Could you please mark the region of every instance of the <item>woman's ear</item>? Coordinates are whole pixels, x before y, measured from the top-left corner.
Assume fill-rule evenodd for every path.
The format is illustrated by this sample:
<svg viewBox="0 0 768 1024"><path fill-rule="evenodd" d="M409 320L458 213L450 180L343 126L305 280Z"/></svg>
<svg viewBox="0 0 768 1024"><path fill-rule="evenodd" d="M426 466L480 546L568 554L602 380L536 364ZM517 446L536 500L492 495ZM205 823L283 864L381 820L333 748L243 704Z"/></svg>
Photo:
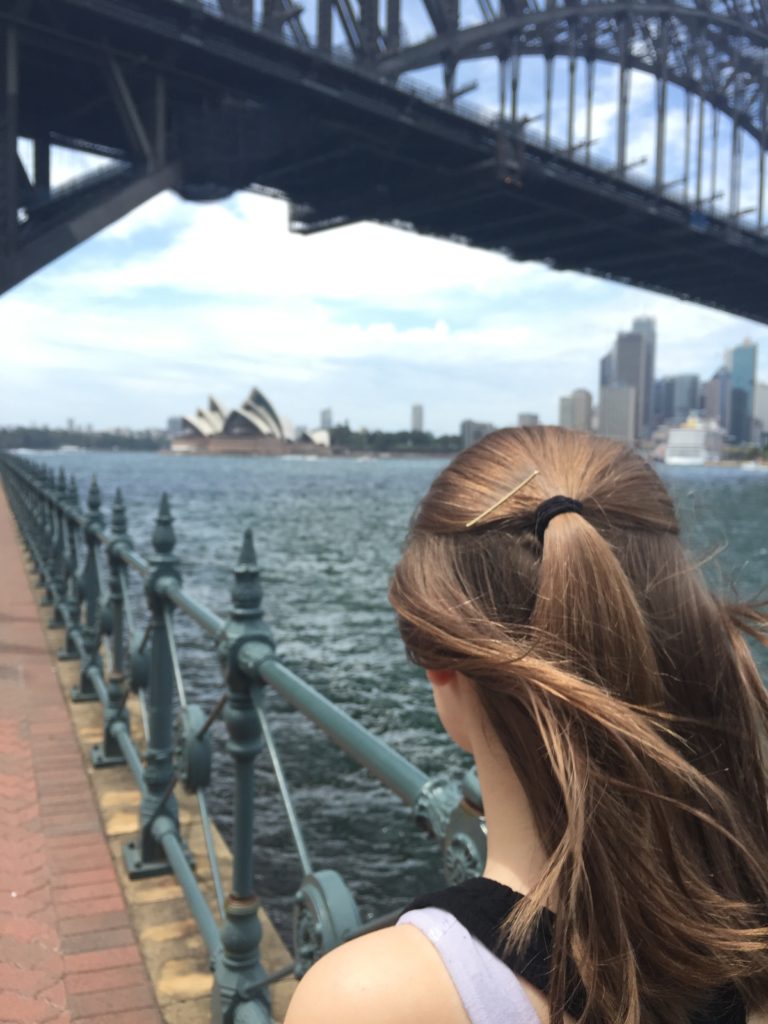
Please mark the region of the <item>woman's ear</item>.
<svg viewBox="0 0 768 1024"><path fill-rule="evenodd" d="M472 683L457 670L445 669L427 669L426 674L432 688L433 697L438 716L445 730L458 745L468 753L472 753L471 732L469 725L476 702Z"/></svg>
<svg viewBox="0 0 768 1024"><path fill-rule="evenodd" d="M426 674L427 678L431 685L438 687L444 686L456 682L458 675L457 670L445 669L427 669Z"/></svg>

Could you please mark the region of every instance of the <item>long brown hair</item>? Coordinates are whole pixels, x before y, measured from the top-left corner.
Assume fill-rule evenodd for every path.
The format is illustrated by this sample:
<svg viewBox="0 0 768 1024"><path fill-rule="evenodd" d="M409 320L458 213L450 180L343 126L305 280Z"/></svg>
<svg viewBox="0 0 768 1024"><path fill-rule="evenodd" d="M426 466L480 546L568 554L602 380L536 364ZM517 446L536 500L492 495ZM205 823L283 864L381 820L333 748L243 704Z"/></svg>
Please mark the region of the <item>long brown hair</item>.
<svg viewBox="0 0 768 1024"><path fill-rule="evenodd" d="M419 508L389 593L411 659L423 667L458 669L475 682L483 709L524 785L547 856L543 877L507 920L505 939L513 945L525 942L545 905L557 910L549 994L553 1024L561 1022L573 961L588 996L582 1020L611 1024L683 1024L718 989L737 991L751 1011L768 1006L768 697L744 638L746 632L766 644L767 617L748 606L730 604L711 593L683 551L672 501L655 471L627 448L610 440L553 428L499 430L463 452L438 476ZM537 505L556 494L578 499L584 510L554 517L540 543L533 530ZM536 470L532 480L474 526L468 523Z"/></svg>

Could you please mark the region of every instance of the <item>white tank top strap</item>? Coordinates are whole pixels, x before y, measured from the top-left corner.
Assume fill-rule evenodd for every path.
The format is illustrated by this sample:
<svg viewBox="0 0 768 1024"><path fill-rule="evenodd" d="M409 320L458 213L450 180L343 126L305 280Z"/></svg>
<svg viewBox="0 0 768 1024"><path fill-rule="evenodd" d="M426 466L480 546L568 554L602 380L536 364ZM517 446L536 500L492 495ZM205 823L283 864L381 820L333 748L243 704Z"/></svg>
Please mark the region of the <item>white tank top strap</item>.
<svg viewBox="0 0 768 1024"><path fill-rule="evenodd" d="M450 913L439 908L428 907L406 912L396 923L413 925L427 937L436 949L460 997L471 1024L539 1024L539 1018L514 973L484 945L477 939Z"/></svg>

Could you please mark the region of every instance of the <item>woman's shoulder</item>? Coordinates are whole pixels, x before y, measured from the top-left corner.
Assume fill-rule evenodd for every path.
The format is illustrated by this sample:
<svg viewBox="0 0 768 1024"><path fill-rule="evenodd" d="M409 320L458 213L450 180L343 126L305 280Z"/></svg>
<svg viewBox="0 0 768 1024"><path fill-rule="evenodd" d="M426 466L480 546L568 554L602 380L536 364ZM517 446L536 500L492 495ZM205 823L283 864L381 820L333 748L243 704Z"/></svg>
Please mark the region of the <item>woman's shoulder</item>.
<svg viewBox="0 0 768 1024"><path fill-rule="evenodd" d="M430 941L414 926L402 925L379 930L358 938L334 949L315 964L301 981L291 1002L285 1024L381 1024L428 1024L433 1021L443 1024L467 1024L468 1019L459 996L446 973L439 955Z"/></svg>

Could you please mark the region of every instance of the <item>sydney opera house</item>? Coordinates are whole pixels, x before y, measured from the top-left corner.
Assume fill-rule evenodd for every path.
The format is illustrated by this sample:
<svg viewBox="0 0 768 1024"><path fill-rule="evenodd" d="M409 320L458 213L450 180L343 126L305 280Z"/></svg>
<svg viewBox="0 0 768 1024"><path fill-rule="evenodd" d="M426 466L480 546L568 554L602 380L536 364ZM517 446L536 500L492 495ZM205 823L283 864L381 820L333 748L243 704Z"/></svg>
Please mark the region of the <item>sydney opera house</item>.
<svg viewBox="0 0 768 1024"><path fill-rule="evenodd" d="M328 430L303 431L297 432L290 423L279 415L265 396L257 388L253 388L241 406L228 412L216 398L210 396L208 407L199 409L193 415L183 416L181 432L171 439L171 451L178 453L241 454L321 454L330 452L330 439Z"/></svg>

